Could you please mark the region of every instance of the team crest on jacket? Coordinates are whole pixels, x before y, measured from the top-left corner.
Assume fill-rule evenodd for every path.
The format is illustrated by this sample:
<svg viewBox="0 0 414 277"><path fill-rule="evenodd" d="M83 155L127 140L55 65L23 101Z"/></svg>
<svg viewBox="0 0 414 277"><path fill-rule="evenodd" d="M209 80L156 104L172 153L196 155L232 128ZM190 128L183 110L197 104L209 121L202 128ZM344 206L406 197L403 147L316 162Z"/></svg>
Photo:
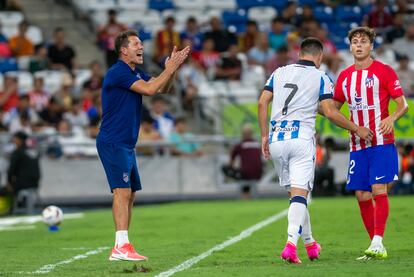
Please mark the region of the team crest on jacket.
<svg viewBox="0 0 414 277"><path fill-rule="evenodd" d="M365 86L368 88L372 88L374 85L374 78L372 77L367 77L365 80Z"/></svg>
<svg viewBox="0 0 414 277"><path fill-rule="evenodd" d="M126 172L124 172L123 175L123 181L126 183L128 183L129 179L129 174Z"/></svg>

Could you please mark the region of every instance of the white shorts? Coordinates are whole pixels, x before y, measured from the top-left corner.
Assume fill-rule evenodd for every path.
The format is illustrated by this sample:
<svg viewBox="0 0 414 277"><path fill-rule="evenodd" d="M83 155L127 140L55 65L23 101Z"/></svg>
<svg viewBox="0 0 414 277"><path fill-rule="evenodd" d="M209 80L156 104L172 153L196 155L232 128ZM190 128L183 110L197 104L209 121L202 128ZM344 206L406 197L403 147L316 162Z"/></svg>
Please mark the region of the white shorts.
<svg viewBox="0 0 414 277"><path fill-rule="evenodd" d="M298 138L299 139L294 139L274 142L269 145L270 151L279 179L280 186L290 189L290 187L294 187L304 189L308 191L312 190L313 186L315 167L315 159L316 151L314 139L307 140Z"/></svg>

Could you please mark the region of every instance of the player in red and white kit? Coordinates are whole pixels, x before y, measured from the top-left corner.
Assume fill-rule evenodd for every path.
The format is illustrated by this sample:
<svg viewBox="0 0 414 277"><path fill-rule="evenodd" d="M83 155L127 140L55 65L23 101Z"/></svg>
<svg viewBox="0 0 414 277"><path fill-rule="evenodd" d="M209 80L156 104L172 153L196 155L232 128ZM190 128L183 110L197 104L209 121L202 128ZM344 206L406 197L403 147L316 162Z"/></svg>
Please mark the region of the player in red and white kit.
<svg viewBox="0 0 414 277"><path fill-rule="evenodd" d="M350 50L354 58L354 64L341 72L337 80L334 96L336 106L340 109L344 102L348 103L351 121L360 126L364 126L375 132L371 142L363 140L354 134L350 132L350 160L346 190L354 190L358 201L363 222L371 240L371 244L360 259L381 258L387 258L387 253L382 241L389 212L389 205L387 191L387 184L398 179L398 158L394 141L393 124L408 111L408 106L402 91L397 75L391 67L372 58L370 53L373 49L375 33L372 29L365 27L359 27L351 30L348 35L350 42ZM396 111L390 115L388 110L390 98L397 103Z"/></svg>

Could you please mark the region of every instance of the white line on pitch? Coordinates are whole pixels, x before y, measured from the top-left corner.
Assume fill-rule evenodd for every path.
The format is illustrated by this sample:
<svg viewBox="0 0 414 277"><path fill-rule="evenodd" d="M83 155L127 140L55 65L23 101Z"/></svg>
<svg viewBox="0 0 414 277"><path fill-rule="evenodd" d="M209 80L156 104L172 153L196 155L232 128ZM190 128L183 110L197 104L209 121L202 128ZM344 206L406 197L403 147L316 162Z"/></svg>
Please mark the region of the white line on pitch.
<svg viewBox="0 0 414 277"><path fill-rule="evenodd" d="M181 264L177 266L159 274L155 277L167 277L184 270L189 268L203 259L211 255L214 251L219 251L243 239L249 237L253 233L258 230L286 216L288 212L288 209L286 209L281 212L270 217L248 228L243 231L237 236L233 237L226 241L218 245L217 245L203 253L197 256L187 260Z"/></svg>
<svg viewBox="0 0 414 277"><path fill-rule="evenodd" d="M106 250L110 249L110 247L99 247L99 248L87 252L83 254L80 254L66 260L64 260L54 264L50 264L42 266L42 267L35 271L31 272L21 272L19 273L26 274L45 274L50 272L54 270L56 267L74 262L74 261L82 259L86 259L89 256L93 255L98 254Z"/></svg>
<svg viewBox="0 0 414 277"><path fill-rule="evenodd" d="M0 226L8 226L22 223L31 224L42 221L42 217L40 216L22 216L20 217L10 217L2 219L0 219ZM69 214L64 214L64 220L69 219L81 218L85 215L82 213L71 213Z"/></svg>
<svg viewBox="0 0 414 277"><path fill-rule="evenodd" d="M0 231L14 231L27 230L31 230L35 229L35 225L25 225L21 226L0 226Z"/></svg>

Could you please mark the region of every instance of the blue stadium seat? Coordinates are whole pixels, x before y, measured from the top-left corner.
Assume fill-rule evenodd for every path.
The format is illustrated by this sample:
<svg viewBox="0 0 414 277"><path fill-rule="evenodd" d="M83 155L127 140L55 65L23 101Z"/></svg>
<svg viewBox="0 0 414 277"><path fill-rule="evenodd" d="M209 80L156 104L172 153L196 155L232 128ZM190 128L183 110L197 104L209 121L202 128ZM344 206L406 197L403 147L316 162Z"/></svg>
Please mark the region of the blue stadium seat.
<svg viewBox="0 0 414 277"><path fill-rule="evenodd" d="M286 6L287 2L287 0L281 0L277 1L273 0L237 0L237 4L238 8L243 9L248 9L252 7L272 6L274 7L278 6L282 7Z"/></svg>
<svg viewBox="0 0 414 277"><path fill-rule="evenodd" d="M348 40L346 36L337 35L335 34L331 34L329 37L335 45L338 51L339 50L349 49L349 44Z"/></svg>
<svg viewBox="0 0 414 277"><path fill-rule="evenodd" d="M242 9L240 9L236 11L224 11L222 14L222 19L226 26L233 25L241 25L246 23L248 19L247 17L247 13Z"/></svg>
<svg viewBox="0 0 414 277"><path fill-rule="evenodd" d="M336 7L336 15L337 19L341 22L361 22L363 17L362 10L360 7L356 6L346 6L340 5Z"/></svg>
<svg viewBox="0 0 414 277"><path fill-rule="evenodd" d="M1 58L0 61L0 72L3 73L11 71L18 71L18 67L17 60L14 58Z"/></svg>
<svg viewBox="0 0 414 277"><path fill-rule="evenodd" d="M322 23L330 23L334 21L335 21L335 19L332 8L328 7L320 6L318 6L313 9L314 16L315 18L316 19Z"/></svg>
<svg viewBox="0 0 414 277"><path fill-rule="evenodd" d="M314 7L318 6L318 1L316 0L299 0L298 3L299 6L308 5L312 7Z"/></svg>
<svg viewBox="0 0 414 277"><path fill-rule="evenodd" d="M152 9L162 11L168 9L173 9L175 8L173 4L172 0L149 0L149 1L148 5L150 9Z"/></svg>

